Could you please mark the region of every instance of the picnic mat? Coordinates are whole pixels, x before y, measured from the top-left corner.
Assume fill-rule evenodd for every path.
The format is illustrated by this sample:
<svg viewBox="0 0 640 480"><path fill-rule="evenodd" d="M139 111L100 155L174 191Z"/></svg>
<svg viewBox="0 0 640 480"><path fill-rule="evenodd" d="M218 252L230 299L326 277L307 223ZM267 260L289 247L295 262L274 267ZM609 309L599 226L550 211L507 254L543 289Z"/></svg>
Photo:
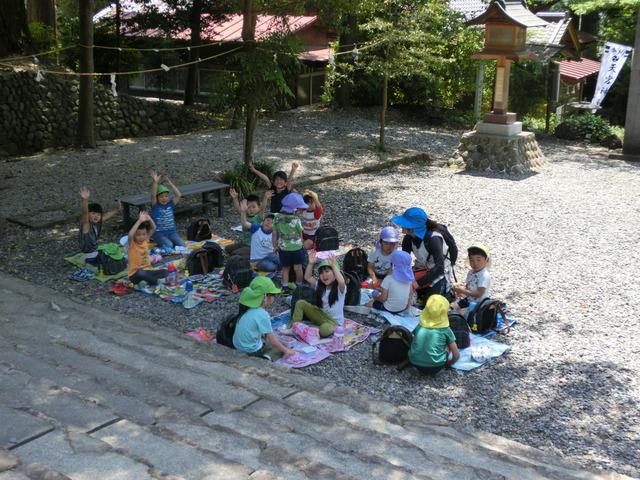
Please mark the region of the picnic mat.
<svg viewBox="0 0 640 480"><path fill-rule="evenodd" d="M327 358L333 353L348 351L356 345L362 343L371 335L379 332L379 329L363 325L346 318L343 327L346 331L345 335L342 337L331 336L321 340L315 345L310 345L290 334L285 334L278 330L287 326L291 319L291 312L288 310L272 318L272 326L279 340L291 348L297 350L296 354L286 358L284 357L275 362L288 367L297 368L302 368L319 362Z"/></svg>
<svg viewBox="0 0 640 480"><path fill-rule="evenodd" d="M87 269L96 272L97 270L95 267L87 265L85 262L85 256L83 253L79 253L68 257L64 257L64 261L65 260L80 269ZM103 283L110 281L114 281L123 278L127 276L127 271L126 269L121 272L111 275L105 275L103 272L98 275L94 274L91 278L99 281Z"/></svg>
<svg viewBox="0 0 640 480"><path fill-rule="evenodd" d="M456 363L450 366L456 370L468 371L473 370L504 354L509 348L509 346L475 334L470 334L471 342L470 347L460 350L460 357ZM481 358L476 358L475 352L481 352Z"/></svg>

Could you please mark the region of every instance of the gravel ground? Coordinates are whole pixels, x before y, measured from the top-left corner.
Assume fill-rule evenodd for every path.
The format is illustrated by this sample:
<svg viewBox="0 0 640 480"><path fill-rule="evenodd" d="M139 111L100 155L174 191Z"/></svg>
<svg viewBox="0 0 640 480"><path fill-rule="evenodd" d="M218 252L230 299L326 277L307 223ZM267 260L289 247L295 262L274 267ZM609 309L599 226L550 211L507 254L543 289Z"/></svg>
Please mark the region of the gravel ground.
<svg viewBox="0 0 640 480"><path fill-rule="evenodd" d="M589 468L613 470L640 478L640 387L640 328L634 309L640 291L632 280L640 277L640 254L636 246L640 224L640 166L606 159L605 150L548 140L540 142L550 164L543 172L515 179L461 172L437 164L408 166L319 185L317 189L326 208L325 223L336 226L345 240L369 247L391 215L413 205L423 206L433 218L447 224L462 248L477 240L488 244L492 251L494 296L505 299L519 323L502 341L512 345L506 356L474 372L447 371L430 380L410 369L400 372L371 364L369 343L305 370L390 401L426 409L460 424L505 436L570 458ZM95 197L104 202L119 195L148 189L147 169L158 168L173 172L177 184L200 180L223 168L228 159L240 158L241 131L218 130L180 136L110 142L91 152L64 151L0 161L2 217L59 205L74 209L78 204L77 190L81 183L100 188ZM214 327L236 304L229 301L202 305L191 312L136 293L127 297L110 297L96 281L78 285L66 279L70 270L61 257L76 250L77 225L32 232L2 221L3 240L0 244L0 269L99 305L185 331L199 325ZM294 159L302 163L301 174L332 173L377 160L371 145L375 140L376 122L372 112L297 111L285 113L260 123L257 140L259 157L276 159L286 168ZM439 131L392 117L387 134L390 145L429 152L434 159L445 160L456 146L461 132ZM223 219L214 219L217 231L227 231L238 219L228 212ZM122 233L115 224L105 232L105 239ZM464 278L464 269L459 261L458 276ZM184 216L179 222L184 228L190 220ZM284 308L281 299L272 311ZM135 169L122 167L135 162Z"/></svg>

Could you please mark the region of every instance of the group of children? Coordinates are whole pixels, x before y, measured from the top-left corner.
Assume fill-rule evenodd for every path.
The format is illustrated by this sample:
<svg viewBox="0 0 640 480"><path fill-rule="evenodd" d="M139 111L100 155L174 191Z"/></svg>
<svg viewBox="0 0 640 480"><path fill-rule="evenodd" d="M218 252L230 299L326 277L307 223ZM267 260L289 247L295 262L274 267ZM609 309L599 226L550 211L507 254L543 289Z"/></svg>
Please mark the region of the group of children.
<svg viewBox="0 0 640 480"><path fill-rule="evenodd" d="M316 193L306 189L303 196L292 188L298 164L294 162L289 175L282 171L276 172L271 179L250 164L249 169L265 182L267 190L263 196L251 195L241 201L234 189L229 190L233 204L239 213L243 234L240 242L227 246L228 254L247 256L262 271L281 271L282 288L277 288L269 278L257 276L240 296L240 315L233 341L237 349L246 353L263 355L268 348L271 358L294 352L281 343L273 333L264 308L273 302L273 295L294 290L297 282L310 284L315 290L315 302L297 301L292 312L292 324L306 319L317 325L321 337L331 336L344 322L345 280L335 256L316 262L315 235L323 216L323 207ZM451 308L463 313L491 294L488 249L482 245L474 245L468 248L469 271L465 286L453 282L453 269L448 245L442 230L421 208L413 207L391 218L391 223L401 228L405 238L400 243L400 234L394 226L386 226L381 230L374 248L369 254L367 269L374 292L372 301L367 305L375 309L400 314L421 298L425 303L408 360L421 370L432 373L454 362L458 356L455 338L449 326L447 313ZM128 276L133 284L145 282L153 287L168 274L167 270L152 269L149 254L149 244L151 240L161 247L171 248L185 245L176 230L175 207L182 195L168 176L152 171L151 212L141 211L137 220L128 233ZM94 257L103 221L113 216L117 210L103 214L100 205L88 204L89 192L84 186L80 192L82 199L82 222L80 234L80 245L88 263ZM265 214L267 201L270 201L270 212ZM319 278L313 277L316 264Z"/></svg>

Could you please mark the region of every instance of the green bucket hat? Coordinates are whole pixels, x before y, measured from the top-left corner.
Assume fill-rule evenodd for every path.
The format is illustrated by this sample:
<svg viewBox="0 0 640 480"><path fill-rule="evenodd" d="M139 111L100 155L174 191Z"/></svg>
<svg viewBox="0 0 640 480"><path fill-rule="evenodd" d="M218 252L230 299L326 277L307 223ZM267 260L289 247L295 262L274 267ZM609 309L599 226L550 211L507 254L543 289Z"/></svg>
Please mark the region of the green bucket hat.
<svg viewBox="0 0 640 480"><path fill-rule="evenodd" d="M266 294L281 294L281 289L277 288L270 278L262 276L259 276L254 278L248 287L244 288L241 294L239 301L241 304L251 308L255 308L260 307Z"/></svg>
<svg viewBox="0 0 640 480"><path fill-rule="evenodd" d="M332 265L330 261L328 260L322 260L318 265L318 270L319 270L325 267L332 268Z"/></svg>
<svg viewBox="0 0 640 480"><path fill-rule="evenodd" d="M157 187L156 191L156 195L167 192L170 192L170 190L167 186L163 184L159 184Z"/></svg>
<svg viewBox="0 0 640 480"><path fill-rule="evenodd" d="M115 260L122 260L125 256L124 252L122 248L119 244L113 243L107 243L103 244L99 244L96 251L103 252L111 258Z"/></svg>

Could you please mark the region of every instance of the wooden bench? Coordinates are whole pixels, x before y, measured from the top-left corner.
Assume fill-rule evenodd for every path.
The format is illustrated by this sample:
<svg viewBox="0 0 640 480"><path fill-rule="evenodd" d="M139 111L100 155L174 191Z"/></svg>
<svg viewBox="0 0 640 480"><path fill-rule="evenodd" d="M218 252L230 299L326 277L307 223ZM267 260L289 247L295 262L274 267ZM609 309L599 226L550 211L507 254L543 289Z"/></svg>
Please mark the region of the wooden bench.
<svg viewBox="0 0 640 480"><path fill-rule="evenodd" d="M218 217L223 217L223 191L230 185L211 181L206 181L178 187L183 197L201 194L201 203L186 205L179 203L175 213L200 209L204 212L208 206L215 205L218 211ZM139 211L144 209L151 210L146 206L150 205L150 192L142 194L126 196L119 199L123 207L123 222L128 229L134 222L131 215L131 207L136 207ZM216 198L212 200L211 195L216 192Z"/></svg>

